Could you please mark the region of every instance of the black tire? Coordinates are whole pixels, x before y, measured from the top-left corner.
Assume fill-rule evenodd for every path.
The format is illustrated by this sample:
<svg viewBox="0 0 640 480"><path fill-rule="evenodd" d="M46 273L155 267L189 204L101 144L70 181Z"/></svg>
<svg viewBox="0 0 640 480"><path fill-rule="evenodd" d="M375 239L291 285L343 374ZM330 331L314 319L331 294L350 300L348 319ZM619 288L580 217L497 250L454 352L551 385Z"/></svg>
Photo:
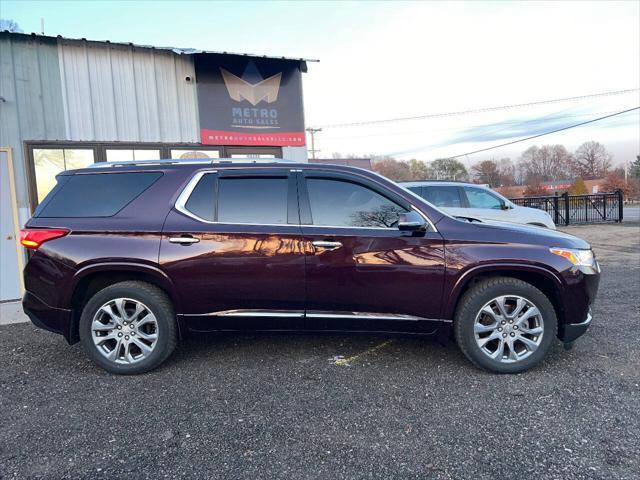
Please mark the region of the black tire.
<svg viewBox="0 0 640 480"><path fill-rule="evenodd" d="M507 277L495 277L483 280L472 286L462 297L457 307L454 322L454 332L457 343L464 354L473 364L481 368L497 373L517 373L530 369L542 361L547 354L553 343L557 333L557 317L554 307L546 295L531 284L515 278ZM542 316L544 324L544 330L540 344L529 356L513 363L505 363L491 358L483 352L476 342L474 331L474 324L477 315L485 304L495 298L504 295L518 295L532 302L539 310Z"/></svg>
<svg viewBox="0 0 640 480"><path fill-rule="evenodd" d="M80 340L85 351L96 364L111 373L124 375L145 373L159 366L170 356L176 346L177 330L175 315L172 304L165 292L153 285L138 281L125 281L108 286L96 293L86 304L83 309L79 324ZM154 347L147 357L130 364L121 364L109 360L99 351L92 338L91 326L95 314L105 303L118 298L128 298L142 303L155 315L157 326L157 339Z"/></svg>

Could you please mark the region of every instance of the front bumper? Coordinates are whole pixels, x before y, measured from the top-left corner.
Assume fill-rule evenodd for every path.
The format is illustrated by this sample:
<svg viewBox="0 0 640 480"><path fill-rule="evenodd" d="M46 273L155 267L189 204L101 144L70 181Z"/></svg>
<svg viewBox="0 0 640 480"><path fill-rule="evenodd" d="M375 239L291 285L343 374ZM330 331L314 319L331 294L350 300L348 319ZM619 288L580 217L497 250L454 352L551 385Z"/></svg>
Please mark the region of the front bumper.
<svg viewBox="0 0 640 480"><path fill-rule="evenodd" d="M568 344L572 342L581 336L586 332L590 325L593 319L591 306L589 308L585 320L579 323L570 324L566 324L561 326L559 331L559 335L560 340L566 344Z"/></svg>
<svg viewBox="0 0 640 480"><path fill-rule="evenodd" d="M50 306L33 293L26 291L23 298L22 303L23 309L34 325L40 328L63 335L70 342L70 329L72 314L71 310L61 309Z"/></svg>

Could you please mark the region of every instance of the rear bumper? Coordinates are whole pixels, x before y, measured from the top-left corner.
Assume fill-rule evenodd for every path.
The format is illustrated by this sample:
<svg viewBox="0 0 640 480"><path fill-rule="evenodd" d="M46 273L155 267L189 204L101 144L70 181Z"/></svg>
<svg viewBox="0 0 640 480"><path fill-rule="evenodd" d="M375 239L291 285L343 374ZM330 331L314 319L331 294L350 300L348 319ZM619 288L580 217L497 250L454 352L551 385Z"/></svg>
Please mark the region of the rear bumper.
<svg viewBox="0 0 640 480"><path fill-rule="evenodd" d="M70 327L72 315L71 310L61 309L50 306L33 293L26 291L22 301L23 309L34 325L40 328L63 335L70 342Z"/></svg>

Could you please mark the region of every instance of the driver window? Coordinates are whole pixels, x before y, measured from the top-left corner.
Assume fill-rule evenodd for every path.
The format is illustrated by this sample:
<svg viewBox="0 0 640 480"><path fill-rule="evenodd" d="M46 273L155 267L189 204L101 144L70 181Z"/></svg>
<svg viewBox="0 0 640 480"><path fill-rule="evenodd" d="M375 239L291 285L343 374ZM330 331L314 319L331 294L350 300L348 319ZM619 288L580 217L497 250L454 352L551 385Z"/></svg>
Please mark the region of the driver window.
<svg viewBox="0 0 640 480"><path fill-rule="evenodd" d="M483 189L471 187L464 187L470 208L495 209L502 209L502 201L488 191Z"/></svg>
<svg viewBox="0 0 640 480"><path fill-rule="evenodd" d="M408 211L374 191L361 185L347 181L328 179L316 179L310 178L306 181L312 217L314 225L350 227L393 228L397 226L399 215Z"/></svg>

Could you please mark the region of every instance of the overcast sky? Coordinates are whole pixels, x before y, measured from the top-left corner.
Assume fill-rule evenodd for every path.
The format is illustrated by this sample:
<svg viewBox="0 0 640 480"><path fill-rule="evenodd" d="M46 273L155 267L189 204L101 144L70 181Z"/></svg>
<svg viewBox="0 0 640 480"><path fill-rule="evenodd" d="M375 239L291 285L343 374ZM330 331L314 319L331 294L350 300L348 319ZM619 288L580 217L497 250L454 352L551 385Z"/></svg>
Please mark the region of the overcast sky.
<svg viewBox="0 0 640 480"><path fill-rule="evenodd" d="M352 2L132 2L40 2L0 0L0 17L16 20L25 32L40 31L40 17L44 18L46 34L164 46L174 46L320 59L320 63L311 63L304 80L306 126L320 126L467 110L630 89L636 90L626 94L483 113L351 127L326 127L316 138L323 157L335 152L358 154L375 153L428 160L470 152L640 106L640 2L467 2ZM585 140L600 140L614 154L616 163L635 158L640 151L640 115L639 110L601 122L463 158L469 163L488 158L514 157L532 144L563 143L572 150Z"/></svg>

